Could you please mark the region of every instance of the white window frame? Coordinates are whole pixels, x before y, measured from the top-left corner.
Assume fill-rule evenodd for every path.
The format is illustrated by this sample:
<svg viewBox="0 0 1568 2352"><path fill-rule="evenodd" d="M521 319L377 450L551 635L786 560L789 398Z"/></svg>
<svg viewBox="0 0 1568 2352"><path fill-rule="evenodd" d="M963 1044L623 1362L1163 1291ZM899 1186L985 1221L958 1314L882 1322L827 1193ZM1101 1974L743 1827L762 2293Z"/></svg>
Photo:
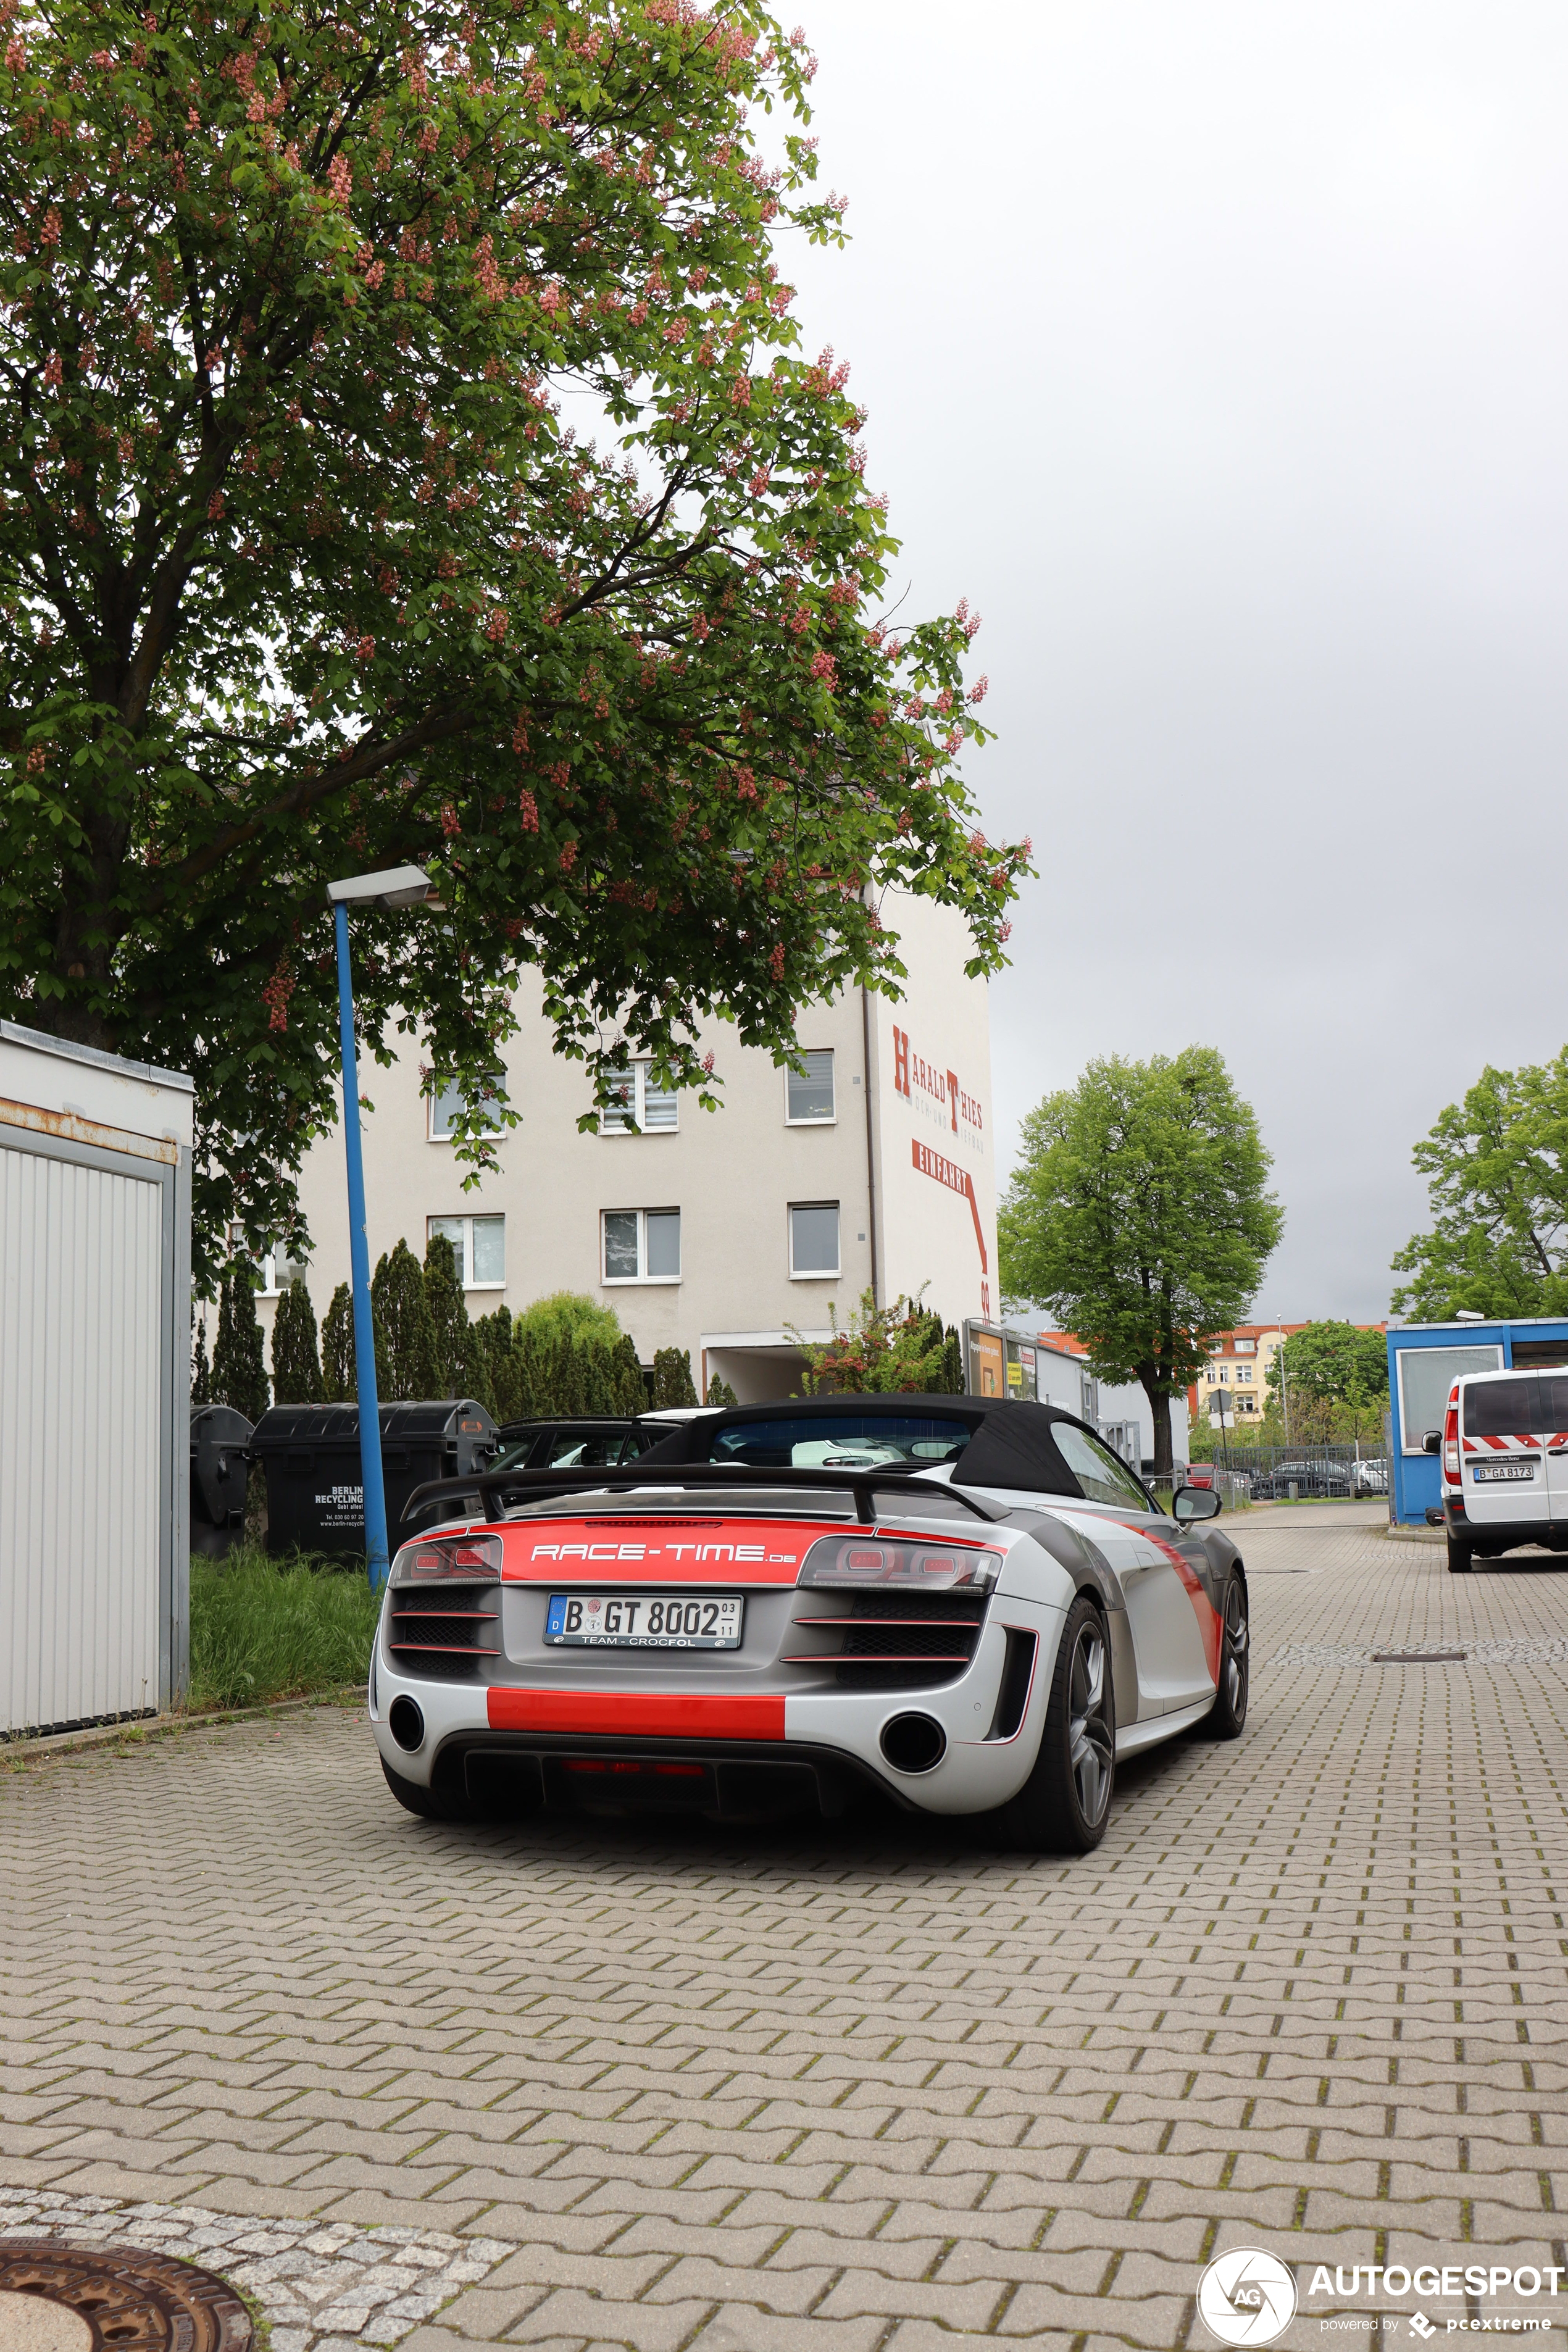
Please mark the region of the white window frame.
<svg viewBox="0 0 1568 2352"><path fill-rule="evenodd" d="M449 1127L443 1129L437 1125L439 1110L439 1097L443 1088L437 1084L426 1098L427 1106L426 1139L434 1143L449 1142L454 1139L454 1130ZM505 1091L504 1072L497 1071L493 1076L500 1098L504 1100ZM499 1119L493 1122L498 1129L502 1125Z"/></svg>
<svg viewBox="0 0 1568 2352"><path fill-rule="evenodd" d="M426 1243L432 1238L436 1226L459 1223L463 1229L458 1271L461 1286L465 1291L500 1292L506 1289L505 1263L505 1217L503 1213L481 1212L476 1213L458 1213L449 1215L438 1212L426 1217ZM502 1276L498 1280L477 1281L473 1277L473 1230L477 1214L481 1219L500 1223L502 1227Z"/></svg>
<svg viewBox="0 0 1568 2352"><path fill-rule="evenodd" d="M837 1086L836 1048L805 1048L799 1049L805 1058L809 1059L814 1055L826 1055L829 1064L829 1079L834 1108L827 1116L797 1117L791 1114L789 1108L789 1086L792 1074L786 1067L784 1073L785 1090L785 1125L791 1127L827 1128L837 1125Z"/></svg>
<svg viewBox="0 0 1568 2352"><path fill-rule="evenodd" d="M836 1201L805 1201L787 1203L786 1224L789 1277L792 1281L813 1282L842 1279L843 1235L842 1202ZM838 1247L838 1264L831 1269L807 1269L796 1271L795 1262L795 1216L797 1211L824 1210L832 1209L837 1220Z"/></svg>
<svg viewBox="0 0 1568 2352"><path fill-rule="evenodd" d="M601 1110L600 1133L610 1137L630 1134L667 1134L679 1132L679 1091L653 1089L648 1084L651 1064L649 1059L630 1061L625 1073L612 1074L612 1084L617 1076L631 1082L631 1100L626 1110ZM655 1124L648 1124L649 1096L661 1107L669 1106L668 1115L658 1118Z"/></svg>
<svg viewBox="0 0 1568 2352"><path fill-rule="evenodd" d="M682 1270L674 1274L653 1275L647 1272L647 1220L650 1215L682 1217L679 1205L669 1204L649 1208L618 1208L603 1210L600 1213L600 1281L604 1286L613 1287L647 1286L673 1286L683 1280L683 1234L679 1236ZM635 1215L637 1221L637 1274L626 1276L611 1276L606 1269L605 1220L610 1216Z"/></svg>
<svg viewBox="0 0 1568 2352"><path fill-rule="evenodd" d="M263 1279L258 1297L265 1298L279 1298L287 1282L305 1278L306 1269L303 1262L290 1260L286 1254L274 1249L268 1249L252 1257L252 1263L260 1268ZM243 1252L245 1248L243 1228L232 1223L227 1231L231 1251ZM288 1268L286 1280L279 1280L279 1267Z"/></svg>

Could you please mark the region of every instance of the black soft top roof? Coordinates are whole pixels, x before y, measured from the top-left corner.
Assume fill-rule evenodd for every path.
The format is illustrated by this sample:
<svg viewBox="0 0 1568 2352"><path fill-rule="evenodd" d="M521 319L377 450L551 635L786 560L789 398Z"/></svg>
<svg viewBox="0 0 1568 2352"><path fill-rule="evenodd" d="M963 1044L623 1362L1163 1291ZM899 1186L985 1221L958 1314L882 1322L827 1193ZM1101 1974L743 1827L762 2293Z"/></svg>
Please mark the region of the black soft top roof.
<svg viewBox="0 0 1568 2352"><path fill-rule="evenodd" d="M991 1400L922 1392L846 1394L733 1407L681 1425L640 1457L644 1463L706 1462L714 1458L714 1441L723 1431L778 1420L873 1420L884 1417L957 1420L969 1427L970 1439L952 1465L953 1484L1050 1493L1081 1499L1081 1487L1059 1454L1051 1433L1055 1423L1065 1422L1087 1430L1088 1425L1059 1408L1023 1400Z"/></svg>

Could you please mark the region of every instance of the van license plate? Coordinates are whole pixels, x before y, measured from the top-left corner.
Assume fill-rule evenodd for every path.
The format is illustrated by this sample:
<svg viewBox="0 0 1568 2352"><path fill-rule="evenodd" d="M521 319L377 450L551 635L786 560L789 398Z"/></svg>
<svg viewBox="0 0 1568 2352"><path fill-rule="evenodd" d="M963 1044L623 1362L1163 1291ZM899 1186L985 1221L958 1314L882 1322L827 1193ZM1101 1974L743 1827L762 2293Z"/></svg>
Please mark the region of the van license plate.
<svg viewBox="0 0 1568 2352"><path fill-rule="evenodd" d="M1530 1462L1517 1465L1489 1465L1474 1466L1471 1476L1477 1482L1521 1481L1532 1478L1535 1465Z"/></svg>
<svg viewBox="0 0 1568 2352"><path fill-rule="evenodd" d="M670 1649L734 1649L741 1645L743 1603L740 1597L588 1593L550 1595L544 1638L549 1645Z"/></svg>

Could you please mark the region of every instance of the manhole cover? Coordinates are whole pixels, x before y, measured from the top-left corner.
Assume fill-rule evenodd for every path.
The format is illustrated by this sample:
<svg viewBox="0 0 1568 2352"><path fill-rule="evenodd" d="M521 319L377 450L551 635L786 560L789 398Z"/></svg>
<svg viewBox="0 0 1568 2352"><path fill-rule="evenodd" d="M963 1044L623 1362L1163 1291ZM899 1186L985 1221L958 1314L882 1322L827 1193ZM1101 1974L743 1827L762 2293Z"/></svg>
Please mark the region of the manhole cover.
<svg viewBox="0 0 1568 2352"><path fill-rule="evenodd" d="M248 2313L234 2291L220 2278L182 2262L133 2249L77 2250L49 2240L0 2241L0 2346L4 2352L249 2352L253 2329Z"/></svg>
<svg viewBox="0 0 1568 2352"><path fill-rule="evenodd" d="M1463 1649L1394 1650L1374 1651L1372 1654L1372 1663L1415 1664L1462 1663L1466 1661L1467 1654Z"/></svg>

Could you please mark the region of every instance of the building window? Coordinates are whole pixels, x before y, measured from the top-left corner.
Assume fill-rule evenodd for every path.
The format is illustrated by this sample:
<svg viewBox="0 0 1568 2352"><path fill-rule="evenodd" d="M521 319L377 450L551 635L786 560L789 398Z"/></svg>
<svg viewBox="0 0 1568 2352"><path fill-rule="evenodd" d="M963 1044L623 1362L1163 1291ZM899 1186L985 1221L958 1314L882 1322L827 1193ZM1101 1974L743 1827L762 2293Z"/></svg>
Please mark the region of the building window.
<svg viewBox="0 0 1568 2352"><path fill-rule="evenodd" d="M1235 1376L1238 1382L1250 1382L1253 1378L1253 1369L1249 1366L1237 1365Z"/></svg>
<svg viewBox="0 0 1568 2352"><path fill-rule="evenodd" d="M833 1050L808 1051L802 1055L804 1070L789 1069L786 1074L787 1123L831 1123L836 1119Z"/></svg>
<svg viewBox="0 0 1568 2352"><path fill-rule="evenodd" d="M1251 1339L1237 1339L1232 1343L1233 1350L1237 1355L1257 1353L1257 1341Z"/></svg>
<svg viewBox="0 0 1568 2352"><path fill-rule="evenodd" d="M430 1140L447 1140L452 1138L455 1119L463 1107L465 1097L456 1079L437 1080L428 1099L428 1136ZM505 1100L504 1074L496 1072L488 1083L496 1100ZM480 1100L481 1124L499 1128L502 1123L498 1117L485 1115L485 1102Z"/></svg>
<svg viewBox="0 0 1568 2352"><path fill-rule="evenodd" d="M285 1251L269 1249L257 1254L248 1253L246 1247L243 1226L231 1223L227 1230L230 1251L235 1256L250 1255L252 1264L259 1269L262 1278L258 1296L276 1298L291 1281L305 1278L307 1269L303 1262L292 1260Z"/></svg>
<svg viewBox="0 0 1568 2352"><path fill-rule="evenodd" d="M839 1203L792 1203L788 1211L791 1278L815 1279L839 1275Z"/></svg>
<svg viewBox="0 0 1568 2352"><path fill-rule="evenodd" d="M440 1236L451 1241L456 1255L459 1278L465 1289L501 1288L505 1285L504 1216L500 1215L435 1216L427 1220L427 1235L432 1238Z"/></svg>
<svg viewBox="0 0 1568 2352"><path fill-rule="evenodd" d="M676 1282L681 1278L679 1209L605 1211L603 1217L603 1278L606 1284Z"/></svg>
<svg viewBox="0 0 1568 2352"><path fill-rule="evenodd" d="M601 1132L607 1134L638 1132L671 1132L678 1129L678 1093L658 1088L652 1081L650 1062L641 1061L609 1080L610 1106L601 1113Z"/></svg>

